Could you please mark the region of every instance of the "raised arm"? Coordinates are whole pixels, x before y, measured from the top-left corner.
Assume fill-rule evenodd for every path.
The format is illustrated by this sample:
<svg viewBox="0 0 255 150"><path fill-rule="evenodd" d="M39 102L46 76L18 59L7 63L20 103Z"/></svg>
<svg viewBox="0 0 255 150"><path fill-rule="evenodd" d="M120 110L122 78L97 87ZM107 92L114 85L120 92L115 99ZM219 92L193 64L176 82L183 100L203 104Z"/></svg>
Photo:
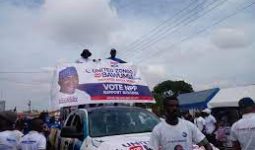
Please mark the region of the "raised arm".
<svg viewBox="0 0 255 150"><path fill-rule="evenodd" d="M196 145L200 146L204 146L206 150L213 150L212 146L210 144L206 138L205 138Z"/></svg>

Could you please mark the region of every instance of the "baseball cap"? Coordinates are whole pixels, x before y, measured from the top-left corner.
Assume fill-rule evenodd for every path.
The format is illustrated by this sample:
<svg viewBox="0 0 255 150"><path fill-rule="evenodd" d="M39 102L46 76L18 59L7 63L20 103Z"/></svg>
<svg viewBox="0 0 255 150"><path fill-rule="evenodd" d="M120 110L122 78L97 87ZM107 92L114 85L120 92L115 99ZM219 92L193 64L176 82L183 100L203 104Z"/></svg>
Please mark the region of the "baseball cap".
<svg viewBox="0 0 255 150"><path fill-rule="evenodd" d="M245 97L241 99L240 99L238 103L240 108L244 108L252 106L255 106L255 104L253 100L249 97Z"/></svg>
<svg viewBox="0 0 255 150"><path fill-rule="evenodd" d="M209 114L211 114L211 110L208 108L204 109L202 112Z"/></svg>
<svg viewBox="0 0 255 150"><path fill-rule="evenodd" d="M15 122L17 119L17 113L10 111L4 111L0 112L0 118L5 120L11 123L15 123Z"/></svg>
<svg viewBox="0 0 255 150"><path fill-rule="evenodd" d="M75 67L68 67L64 69L59 72L59 79L65 79L66 77L75 76L73 75L78 75L77 71Z"/></svg>

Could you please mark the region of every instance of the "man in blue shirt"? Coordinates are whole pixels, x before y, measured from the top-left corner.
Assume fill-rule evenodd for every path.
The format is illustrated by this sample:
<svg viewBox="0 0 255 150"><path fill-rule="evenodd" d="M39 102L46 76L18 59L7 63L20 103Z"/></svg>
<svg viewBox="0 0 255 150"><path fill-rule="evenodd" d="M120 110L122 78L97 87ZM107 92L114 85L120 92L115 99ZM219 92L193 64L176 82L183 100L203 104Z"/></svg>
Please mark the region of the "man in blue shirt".
<svg viewBox="0 0 255 150"><path fill-rule="evenodd" d="M116 49L112 48L110 52L110 56L111 55L109 58L106 59L112 59L110 60L116 61L120 63L127 63L125 61L119 58L116 58L116 53L117 53Z"/></svg>

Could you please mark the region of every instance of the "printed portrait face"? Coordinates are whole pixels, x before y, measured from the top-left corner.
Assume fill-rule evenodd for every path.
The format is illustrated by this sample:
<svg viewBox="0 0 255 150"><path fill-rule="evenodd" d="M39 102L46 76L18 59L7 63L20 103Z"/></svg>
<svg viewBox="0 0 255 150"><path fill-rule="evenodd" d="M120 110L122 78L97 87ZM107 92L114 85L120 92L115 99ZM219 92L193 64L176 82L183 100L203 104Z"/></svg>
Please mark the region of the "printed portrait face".
<svg viewBox="0 0 255 150"><path fill-rule="evenodd" d="M79 84L79 80L77 72L75 68L73 67L67 67L67 68L60 71L59 74L59 81L58 83L60 87L60 92L68 94L74 94L75 91Z"/></svg>
<svg viewBox="0 0 255 150"><path fill-rule="evenodd" d="M60 87L61 87L60 91L64 93L71 94L73 94L74 93L76 88L78 87L79 81L78 77L76 74L75 76L71 76L64 78L66 79L61 79L59 82Z"/></svg>

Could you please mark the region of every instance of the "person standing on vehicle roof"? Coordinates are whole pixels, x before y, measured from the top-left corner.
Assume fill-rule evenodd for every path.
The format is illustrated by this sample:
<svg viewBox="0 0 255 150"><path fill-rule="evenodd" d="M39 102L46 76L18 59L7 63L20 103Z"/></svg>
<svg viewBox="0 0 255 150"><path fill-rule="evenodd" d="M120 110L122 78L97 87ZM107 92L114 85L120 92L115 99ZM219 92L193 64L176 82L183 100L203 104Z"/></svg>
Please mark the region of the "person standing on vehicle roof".
<svg viewBox="0 0 255 150"><path fill-rule="evenodd" d="M231 128L231 134L230 134L232 142L233 142L233 149L236 150L254 150L255 148L255 104L253 100L249 97L246 97L239 100L239 107L242 113L242 118L233 124Z"/></svg>
<svg viewBox="0 0 255 150"><path fill-rule="evenodd" d="M112 48L110 52L110 57L106 59L110 59L117 62L122 63L127 63L125 61L119 58L116 58L116 53L117 53L116 49Z"/></svg>
<svg viewBox="0 0 255 150"><path fill-rule="evenodd" d="M180 149L191 150L194 148L192 148L194 143L200 146L204 146L206 150L212 150L212 148L205 136L194 124L189 121L179 118L179 107L178 100L176 96L169 96L164 99L163 103L164 111L166 119L162 121L162 122L155 126L152 132L150 140L150 145L152 146L153 150L169 150Z"/></svg>
<svg viewBox="0 0 255 150"><path fill-rule="evenodd" d="M84 49L82 53L79 55L82 57L77 60L76 59L76 63L84 63L90 61L89 57L93 54L87 49Z"/></svg>

